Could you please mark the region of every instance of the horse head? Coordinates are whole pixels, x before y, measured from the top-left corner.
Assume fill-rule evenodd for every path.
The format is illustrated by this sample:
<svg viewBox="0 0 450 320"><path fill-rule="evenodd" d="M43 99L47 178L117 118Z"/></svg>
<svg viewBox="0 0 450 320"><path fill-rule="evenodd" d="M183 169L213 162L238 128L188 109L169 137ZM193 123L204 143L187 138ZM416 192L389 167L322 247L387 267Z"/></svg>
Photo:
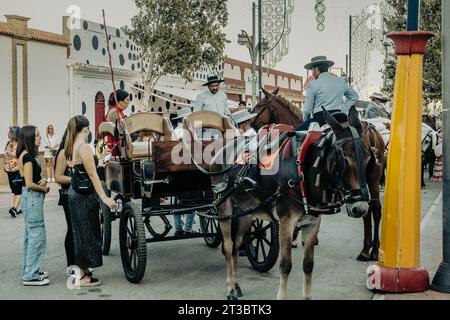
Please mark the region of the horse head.
<svg viewBox="0 0 450 320"><path fill-rule="evenodd" d="M327 124L330 125L332 132L328 135L329 139L329 149L325 161L325 168L327 179L328 188L335 194L341 197L341 200L346 203L347 212L350 217L357 218L363 217L368 211L370 197L366 180L366 172L374 156L372 152L367 148L362 139L362 125L355 107L352 107L349 113L348 120L348 126L338 122L334 116L329 113L324 109L324 114Z"/></svg>
<svg viewBox="0 0 450 320"><path fill-rule="evenodd" d="M268 91L263 88L262 91L264 93L265 97L261 99L253 109L252 112L258 115L253 119L252 126L255 130L258 130L264 126L264 125L276 123L277 121L274 109L272 102L273 98L277 96L279 91L279 88L270 94Z"/></svg>
<svg viewBox="0 0 450 320"><path fill-rule="evenodd" d="M270 93L263 88L262 90L265 97L260 100L257 105L253 108L252 112L258 115L253 119L252 126L256 131L266 125L275 124L285 124L297 127L303 119L303 115L299 107L283 97L279 96L279 88Z"/></svg>

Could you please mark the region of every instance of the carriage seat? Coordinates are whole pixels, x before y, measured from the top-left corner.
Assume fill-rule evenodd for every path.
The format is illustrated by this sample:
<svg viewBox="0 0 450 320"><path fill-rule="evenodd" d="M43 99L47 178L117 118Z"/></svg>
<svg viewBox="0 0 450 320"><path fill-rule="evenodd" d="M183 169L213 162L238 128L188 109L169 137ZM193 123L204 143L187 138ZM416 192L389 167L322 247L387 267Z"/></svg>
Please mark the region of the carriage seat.
<svg viewBox="0 0 450 320"><path fill-rule="evenodd" d="M152 141L145 142L133 141L131 137L132 135L144 132L154 133L160 136L159 141L176 141L174 132L171 124L168 119L156 114L148 113L137 113L124 120L121 120L121 126L124 131L127 144L126 155L121 155L130 160L133 160L149 158L152 156ZM111 122L103 126L101 125L103 132L109 133L114 132L115 126Z"/></svg>
<svg viewBox="0 0 450 320"><path fill-rule="evenodd" d="M221 132L224 139L231 140L238 136L237 129L233 125L228 117L224 117L214 112L208 111L202 111L193 113L187 117L183 120L184 134L184 139L188 141L197 140L195 130L198 129L215 129Z"/></svg>
<svg viewBox="0 0 450 320"><path fill-rule="evenodd" d="M111 122L104 122L99 125L98 131L100 135L111 134L113 137L117 133L115 124Z"/></svg>

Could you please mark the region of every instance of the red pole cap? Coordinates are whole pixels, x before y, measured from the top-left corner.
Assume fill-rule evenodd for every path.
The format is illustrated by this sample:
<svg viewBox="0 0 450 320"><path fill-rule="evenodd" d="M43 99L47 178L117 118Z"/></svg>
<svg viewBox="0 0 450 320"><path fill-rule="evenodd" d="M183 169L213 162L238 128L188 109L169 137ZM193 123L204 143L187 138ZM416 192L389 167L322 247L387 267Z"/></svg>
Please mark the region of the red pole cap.
<svg viewBox="0 0 450 320"><path fill-rule="evenodd" d="M390 33L387 37L393 41L395 45L395 51L397 55L425 54L427 44L428 40L435 36L434 32L422 31L407 31L403 32L396 32Z"/></svg>

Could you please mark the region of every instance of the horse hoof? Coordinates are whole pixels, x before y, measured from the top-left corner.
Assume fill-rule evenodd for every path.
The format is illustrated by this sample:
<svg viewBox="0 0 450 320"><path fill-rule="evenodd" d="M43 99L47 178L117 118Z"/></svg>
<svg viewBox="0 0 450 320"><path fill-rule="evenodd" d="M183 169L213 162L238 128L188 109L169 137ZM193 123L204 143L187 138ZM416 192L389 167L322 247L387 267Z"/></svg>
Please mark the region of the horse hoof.
<svg viewBox="0 0 450 320"><path fill-rule="evenodd" d="M366 262L370 261L370 257L367 256L361 253L358 257L357 260L358 261L362 262Z"/></svg>
<svg viewBox="0 0 450 320"><path fill-rule="evenodd" d="M375 252L373 250L370 256L370 261L379 261L378 252Z"/></svg>
<svg viewBox="0 0 450 320"><path fill-rule="evenodd" d="M244 297L243 296L243 294L241 289L239 285L237 284L236 283L235 288L236 294L238 298Z"/></svg>

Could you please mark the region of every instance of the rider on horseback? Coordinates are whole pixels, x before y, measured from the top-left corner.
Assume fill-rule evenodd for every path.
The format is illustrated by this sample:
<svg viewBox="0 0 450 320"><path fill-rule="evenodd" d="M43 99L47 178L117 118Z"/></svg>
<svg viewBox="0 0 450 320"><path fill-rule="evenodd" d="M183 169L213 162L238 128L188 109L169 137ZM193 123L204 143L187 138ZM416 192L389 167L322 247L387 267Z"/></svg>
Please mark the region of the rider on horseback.
<svg viewBox="0 0 450 320"><path fill-rule="evenodd" d="M357 101L359 97L358 93L345 82L342 78L334 77L328 71L335 63L329 60L324 56L313 57L310 63L305 66L305 69L313 71L313 75L316 80L311 82L306 93L306 98L304 106L304 117L305 121L297 129L297 131L304 131L308 130L311 123L316 122L322 127L325 123L322 107L332 114L342 112L347 113L350 108ZM342 98L344 95L347 99L344 104Z"/></svg>

